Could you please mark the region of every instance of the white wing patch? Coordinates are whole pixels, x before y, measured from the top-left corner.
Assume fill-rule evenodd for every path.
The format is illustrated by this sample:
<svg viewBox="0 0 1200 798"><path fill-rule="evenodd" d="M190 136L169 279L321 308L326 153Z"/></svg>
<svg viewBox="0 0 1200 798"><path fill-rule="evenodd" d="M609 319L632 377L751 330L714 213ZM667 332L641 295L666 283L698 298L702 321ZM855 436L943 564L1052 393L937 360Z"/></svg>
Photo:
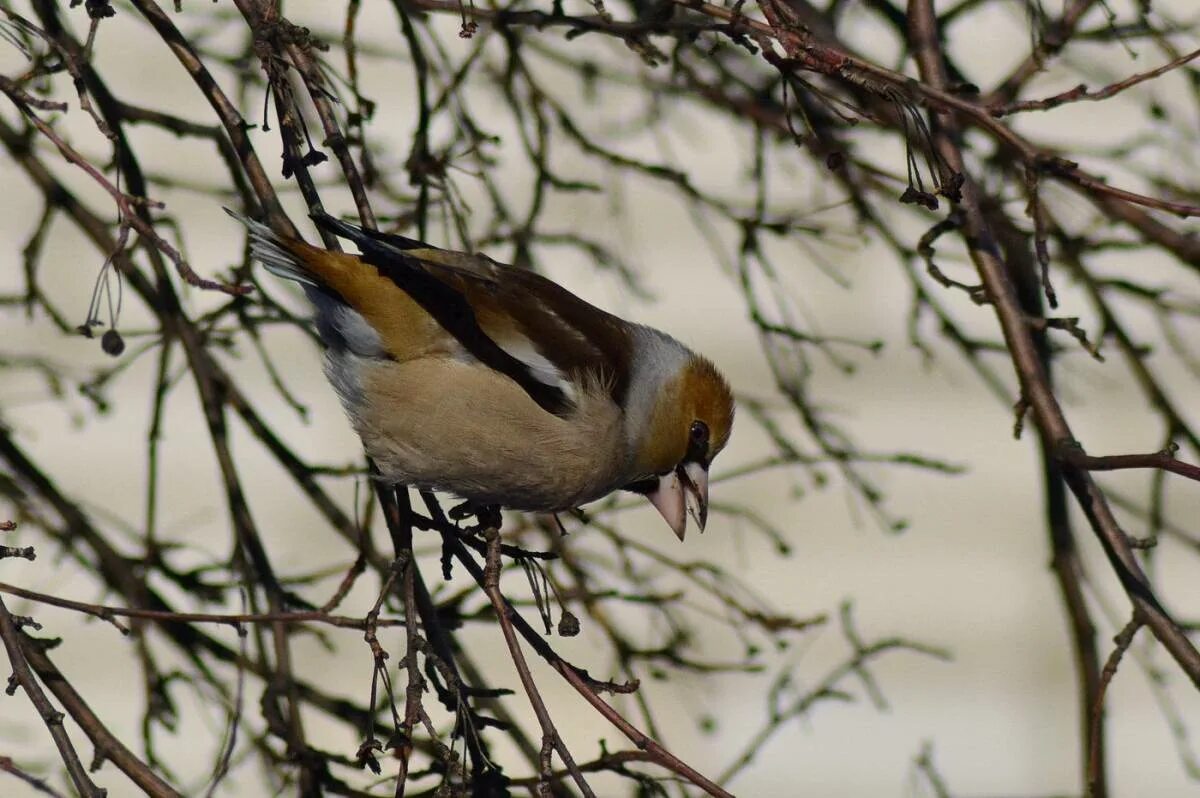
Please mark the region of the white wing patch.
<svg viewBox="0 0 1200 798"><path fill-rule="evenodd" d="M524 364L535 379L544 384L561 390L569 401L576 402L578 398L577 386L560 371L555 364L539 352L531 340L514 330L500 340L496 340L496 344L508 354Z"/></svg>

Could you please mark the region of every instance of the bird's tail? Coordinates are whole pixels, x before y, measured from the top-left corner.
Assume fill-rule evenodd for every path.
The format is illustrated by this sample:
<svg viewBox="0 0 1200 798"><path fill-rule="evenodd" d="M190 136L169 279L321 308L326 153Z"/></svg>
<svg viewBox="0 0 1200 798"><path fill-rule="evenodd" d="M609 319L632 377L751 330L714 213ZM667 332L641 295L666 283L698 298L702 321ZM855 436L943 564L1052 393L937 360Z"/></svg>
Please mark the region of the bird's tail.
<svg viewBox="0 0 1200 798"><path fill-rule="evenodd" d="M318 288L322 287L312 272L305 266L304 261L288 240L276 233L266 225L228 208L224 208L225 212L248 228L250 239L251 257L259 262L271 273L281 278Z"/></svg>
<svg viewBox="0 0 1200 798"><path fill-rule="evenodd" d="M433 249L430 245L418 240L396 234L386 233L361 227L332 216L322 211L310 212L310 218L320 227L340 237L353 242L365 254L373 250L397 250L401 252L417 249Z"/></svg>

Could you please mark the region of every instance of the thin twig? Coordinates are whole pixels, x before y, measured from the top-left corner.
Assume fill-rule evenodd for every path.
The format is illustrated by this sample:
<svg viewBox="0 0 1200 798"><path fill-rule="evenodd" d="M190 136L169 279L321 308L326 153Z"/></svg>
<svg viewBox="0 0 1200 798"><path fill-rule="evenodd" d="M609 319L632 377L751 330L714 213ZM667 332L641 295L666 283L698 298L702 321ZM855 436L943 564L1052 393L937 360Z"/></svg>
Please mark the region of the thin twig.
<svg viewBox="0 0 1200 798"><path fill-rule="evenodd" d="M102 798L108 793L93 782L81 761L63 725L64 715L53 707L42 689L28 663L24 649L28 638L19 630L14 618L0 598L0 636L3 640L14 673L7 692L11 695L19 684L33 704L54 741L67 772L79 793L87 798Z"/></svg>

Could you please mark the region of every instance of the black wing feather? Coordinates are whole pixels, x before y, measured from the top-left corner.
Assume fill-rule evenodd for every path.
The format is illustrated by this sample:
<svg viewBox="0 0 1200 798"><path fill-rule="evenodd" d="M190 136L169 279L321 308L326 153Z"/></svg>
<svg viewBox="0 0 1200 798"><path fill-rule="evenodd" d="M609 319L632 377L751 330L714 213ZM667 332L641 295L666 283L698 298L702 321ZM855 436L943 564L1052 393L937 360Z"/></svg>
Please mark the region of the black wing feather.
<svg viewBox="0 0 1200 798"><path fill-rule="evenodd" d="M420 305L475 358L485 365L511 378L545 411L560 417L567 415L575 405L561 388L541 382L526 364L503 349L482 329L470 304L460 291L438 278L429 264L408 254L407 250L435 248L410 238L368 230L321 213L312 213L312 218L318 225L354 243L360 250L363 260L377 268Z"/></svg>

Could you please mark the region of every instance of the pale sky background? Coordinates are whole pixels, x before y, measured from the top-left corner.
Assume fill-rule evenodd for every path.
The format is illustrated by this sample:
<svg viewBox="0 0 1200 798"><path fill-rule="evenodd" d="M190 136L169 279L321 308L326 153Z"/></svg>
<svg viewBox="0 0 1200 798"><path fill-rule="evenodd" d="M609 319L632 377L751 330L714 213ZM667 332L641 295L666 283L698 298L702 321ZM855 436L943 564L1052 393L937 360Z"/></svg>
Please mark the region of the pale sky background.
<svg viewBox="0 0 1200 798"><path fill-rule="evenodd" d="M789 533L795 553L784 559L759 537L718 516L681 548L649 508L634 511L647 539L680 556L720 560L787 612L803 617L835 612L840 601L853 597L858 628L867 639L896 634L953 651L951 663L900 653L880 658L873 669L891 707L880 713L848 682L860 702L823 704L802 723L789 724L729 788L741 796L924 796L911 763L926 741L955 796L1044 796L1072 792L1077 781L1077 716L1071 653L1042 521L1041 486L1032 436L1014 443L1011 414L945 346L931 368L905 341L909 291L888 252L858 242L848 226L830 256L850 285L842 288L794 251L779 251L791 297L821 332L889 342L881 357L857 356L858 371L848 378L816 356L815 396L869 449L921 451L968 467L958 478L893 467L871 471L910 528L898 536L880 531L837 480L819 490L802 474L777 473L714 486L714 500L751 504ZM658 190L630 186L563 148L559 164L621 193L622 215L607 219L611 196L573 195L555 199L546 227L567 230L585 226L637 265L656 300L645 303L574 255L549 263L548 273L573 291L616 313L666 329L717 361L740 393L772 400L770 375L736 287L683 211ZM97 419L85 399L51 402L35 375L0 382L0 415L64 490L97 511L140 524L145 479L144 442L155 359L142 358L119 385L110 414ZM760 725L767 675L645 682L672 751L711 776L723 769ZM220 557L228 548L227 513L193 389L175 391L165 423L162 528L168 537ZM1108 693L1113 795L1185 796L1196 793L1142 670L1128 657ZM289 328L266 335L291 388L312 410L308 425L283 406L248 347L240 361L221 356L262 407L280 404L271 419L306 458L333 464L353 463L359 447L321 373L318 353ZM127 642L108 626L6 597L12 611L32 614L64 642L53 657L95 709L129 745L138 746L141 691ZM342 562L347 552L236 422L231 431L251 504L280 572L301 573ZM1102 366L1078 356L1064 359L1059 376L1075 433L1093 453L1153 450L1161 433L1115 359ZM102 28L96 51L110 86L128 101L163 102L184 117L209 121L207 106L174 60L123 6ZM156 196L188 224L184 249L198 272L215 276L240 257L242 233L210 196L180 189ZM79 378L112 363L95 342L59 334L48 321L10 310L1 315L0 355L48 354ZM57 222L43 261L41 280L72 319L82 320L100 259L67 222ZM675 155L700 169L698 180L707 190L744 193L743 137L722 127L684 128L670 140ZM982 80L1004 72L1029 51L1022 10L1011 3L951 46ZM407 69L364 59L364 92L381 103L372 133L394 165L406 156L412 97ZM1023 123L1077 149L1127 135L1143 118L1119 101L1063 109ZM0 221L0 289L22 286L20 250L40 211L37 195L7 159L0 159L4 211ZM217 745L222 719L212 707L183 705L184 732L157 737L166 760L181 763L178 783L199 790ZM85 574L43 542L37 562L3 561L0 580L83 600L102 600ZM21 694L0 700L0 754L56 770L58 763L44 729ZM613 747L619 737L547 671L539 681L577 759L590 758L601 736ZM302 672L336 674L352 696L366 696L370 654L354 632L330 632L340 643L336 658L304 640L296 644ZM206 183L224 176L212 169L211 145L138 129L135 141L156 168ZM1159 563L1170 607L1188 621L1200 605L1191 556L1165 543ZM1097 613L1102 652L1125 619L1127 608L1087 527L1077 524L1077 536L1112 617ZM818 680L845 652L835 621L786 654L803 678ZM1176 711L1200 734L1200 699L1161 651L1147 657L1164 671ZM713 476L759 457L764 438L744 418ZM399 40L389 8L368 3L359 29L382 45ZM611 664L598 657L586 630L577 641L554 640L569 658L601 676ZM68 127L81 151L98 156L107 150L73 101ZM321 20L322 2L289 2L291 18L320 32L340 29L341 17ZM1200 489L1180 481L1168 496L1176 518L1200 517ZM318 744L352 756L359 740L313 721L307 730ZM1104 63L1115 78L1158 64L1159 55L1133 61L1110 46ZM955 295L951 303L978 330L993 329L991 312ZM262 161L279 185L275 134L253 133ZM1117 255L1110 267L1170 279L1175 272L1146 258L1130 265ZM505 685L518 686L500 651L477 656ZM796 202L811 201L814 172L798 169L775 179L797 181ZM115 796L128 794L125 778L109 764L95 778ZM647 158L663 157L650 137L633 135L622 150ZM1094 322L1070 285L1059 285L1065 312ZM1182 101L1188 87L1172 77L1154 85L1163 102ZM0 71L12 75L21 62L13 49L0 44ZM142 327L138 302L129 301L122 324L127 331ZM267 289L301 310L299 292L276 283ZM185 289L190 312L212 306L213 298ZM515 159L498 165L499 180L522 181ZM26 796L17 781L0 774L0 795ZM355 486L344 480L327 486L349 506ZM1132 493L1141 475L1102 477ZM362 612L371 590L359 589L344 610ZM701 734L698 722L709 715L720 722L716 735ZM499 646L499 634L474 633L478 647ZM716 658L730 641L718 635L704 646ZM508 705L520 718L531 715L519 694ZM1066 88L1044 79L1030 97ZM12 536L20 546L42 542L29 531ZM616 106L584 116L599 127ZM245 769L232 778L253 786L256 774ZM1085 219L1086 204L1067 198L1066 205ZM1195 389L1178 374L1179 399ZM188 15L210 14L208 3L195 3ZM997 369L1011 385L1011 370L997 359ZM1154 5L1187 9L1189 0Z"/></svg>

